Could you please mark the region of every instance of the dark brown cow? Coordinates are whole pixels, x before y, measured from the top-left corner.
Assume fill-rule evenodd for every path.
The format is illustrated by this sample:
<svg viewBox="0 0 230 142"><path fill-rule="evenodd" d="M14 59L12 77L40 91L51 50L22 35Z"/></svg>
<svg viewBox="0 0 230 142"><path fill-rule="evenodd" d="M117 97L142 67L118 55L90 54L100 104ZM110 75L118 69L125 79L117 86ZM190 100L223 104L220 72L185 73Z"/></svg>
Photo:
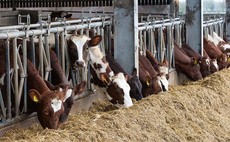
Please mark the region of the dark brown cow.
<svg viewBox="0 0 230 142"><path fill-rule="evenodd" d="M195 81L201 79L202 79L202 74L201 74L199 65L197 61L197 59L189 57L176 43L175 41L174 43L174 54L175 64L176 70L182 73L188 77L190 79Z"/></svg>
<svg viewBox="0 0 230 142"><path fill-rule="evenodd" d="M130 88L130 95L131 97L136 99L137 100L141 100L143 97L141 91L142 89L142 85L140 81L138 76L137 75L137 70L135 69L133 70L133 74L131 75L124 70L116 61L111 54L107 51L106 52L106 60L108 61L111 68L115 74L119 73L120 72L124 73L124 75L128 77L128 80L127 81L130 86L131 90Z"/></svg>
<svg viewBox="0 0 230 142"><path fill-rule="evenodd" d="M158 93L162 91L167 91L168 89L168 82L165 75L161 74L160 74L156 71L155 70L147 58L143 55L140 55L139 53L139 61L140 65L139 70L141 70L141 68L147 71L141 71L144 72L148 72L148 73L151 77L152 81L151 79L151 84L149 85L148 86L149 91L152 86L152 92L148 92L150 91L147 92L152 94L146 94L144 95L144 89L145 89L143 86L143 96L147 95L157 94ZM141 84L144 86L146 85L145 82L141 82L145 84ZM143 76L140 73L142 72L139 72L139 76Z"/></svg>
<svg viewBox="0 0 230 142"><path fill-rule="evenodd" d="M158 62L157 60L153 55L150 50L146 49L146 56L148 60L149 60L151 64L158 73L159 74L165 75L168 81L169 77L168 66L168 62L165 57L164 60L162 62Z"/></svg>
<svg viewBox="0 0 230 142"><path fill-rule="evenodd" d="M198 61L198 62L200 66L200 70L203 78L211 74L211 71L210 66L211 62L209 58L204 56L203 57L198 53L193 50L188 44L184 44L183 43L182 48L186 53L189 57L194 57L199 60Z"/></svg>

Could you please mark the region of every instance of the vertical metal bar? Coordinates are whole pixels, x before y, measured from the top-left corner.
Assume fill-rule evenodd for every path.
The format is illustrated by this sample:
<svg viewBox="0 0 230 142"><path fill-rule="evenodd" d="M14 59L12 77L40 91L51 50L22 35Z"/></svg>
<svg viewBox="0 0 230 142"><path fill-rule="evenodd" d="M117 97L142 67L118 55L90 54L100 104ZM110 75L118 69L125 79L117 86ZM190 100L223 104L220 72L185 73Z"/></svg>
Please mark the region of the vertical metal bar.
<svg viewBox="0 0 230 142"><path fill-rule="evenodd" d="M11 99L11 89L10 85L11 87L10 78L10 51L9 47L10 48L9 46L10 42L9 44L9 39L5 39L7 40L4 42L6 42L5 55L6 65L5 63L6 71L6 86L7 102L7 119L11 119L12 118L11 111L11 104L12 106Z"/></svg>
<svg viewBox="0 0 230 142"><path fill-rule="evenodd" d="M34 36L31 36L30 39L30 50L29 48L30 54L30 61L34 64L32 65L36 66L35 55L35 49Z"/></svg>
<svg viewBox="0 0 230 142"><path fill-rule="evenodd" d="M3 117L3 121L5 121L6 117L6 109L4 104L4 100L3 99L1 89L0 92L0 104Z"/></svg>
<svg viewBox="0 0 230 142"><path fill-rule="evenodd" d="M39 35L39 69L40 75L43 79L44 77L44 72L43 57L43 48L42 35Z"/></svg>
<svg viewBox="0 0 230 142"><path fill-rule="evenodd" d="M26 113L27 111L27 77L26 79L27 73L27 38L25 38L27 37L23 38L23 67L25 75L24 78L25 76L24 83L24 109Z"/></svg>
<svg viewBox="0 0 230 142"><path fill-rule="evenodd" d="M14 76L14 89L15 93L14 91L15 95L15 113L16 117L19 116L19 107L20 101L19 103L20 98L18 90L18 71L17 67L18 69L17 62L17 38L14 38L13 41L13 60Z"/></svg>
<svg viewBox="0 0 230 142"><path fill-rule="evenodd" d="M59 32L55 33L55 52L57 56L59 59L60 62L60 58L59 47L59 33L57 33Z"/></svg>
<svg viewBox="0 0 230 142"><path fill-rule="evenodd" d="M48 41L49 43L48 38L48 34L46 34L44 35L45 47L45 53L47 54L45 54L47 58L45 59L47 59L47 63L45 71L46 71L46 74L45 79L50 81L51 80L51 76L49 74L51 70L50 71L51 66L50 57L49 45Z"/></svg>
<svg viewBox="0 0 230 142"><path fill-rule="evenodd" d="M61 65L64 72L65 70L65 39L64 32L61 32Z"/></svg>

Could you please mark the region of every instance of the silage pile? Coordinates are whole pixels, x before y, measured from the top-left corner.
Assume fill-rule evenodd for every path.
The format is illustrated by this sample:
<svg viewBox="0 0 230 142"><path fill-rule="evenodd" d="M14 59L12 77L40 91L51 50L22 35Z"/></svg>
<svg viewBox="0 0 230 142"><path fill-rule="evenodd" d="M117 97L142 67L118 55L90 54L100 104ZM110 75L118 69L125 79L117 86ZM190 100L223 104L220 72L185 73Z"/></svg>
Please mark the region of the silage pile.
<svg viewBox="0 0 230 142"><path fill-rule="evenodd" d="M85 112L77 114L72 114L67 122L61 126L58 130L44 130L37 124L27 129L18 128L9 132L4 136L0 138L0 142L7 141L24 141L37 142L41 141L52 142L56 141L65 142L71 141L82 142L88 141L99 142L134 142L139 141L158 142L165 141L172 142L199 141L203 142L230 141L230 69L225 69L206 78L200 81L190 83L184 86L171 87L169 92L159 94L148 97L139 102L135 102L135 105L127 109L117 109L107 102L103 101L97 101L89 112Z"/></svg>

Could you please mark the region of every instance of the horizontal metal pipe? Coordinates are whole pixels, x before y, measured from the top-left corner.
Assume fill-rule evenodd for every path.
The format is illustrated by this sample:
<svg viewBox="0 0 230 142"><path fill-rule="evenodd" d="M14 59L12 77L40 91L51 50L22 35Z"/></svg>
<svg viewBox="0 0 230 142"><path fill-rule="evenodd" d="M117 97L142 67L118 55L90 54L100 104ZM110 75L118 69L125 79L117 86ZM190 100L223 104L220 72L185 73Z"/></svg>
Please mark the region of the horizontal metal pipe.
<svg viewBox="0 0 230 142"><path fill-rule="evenodd" d="M46 29L40 29L38 30L29 30L26 32L27 31L11 32L6 32L0 33L0 39L5 39L19 37L25 37L27 32L28 34L28 36L39 35L48 33ZM80 25L72 25L66 26L66 29L68 31L79 29L89 28L89 24L82 24ZM64 27L54 27L49 29L50 33L63 32L65 29ZM91 23L90 26L92 27L96 27L101 26L104 24L101 22L94 22L96 23ZM111 23L111 21L105 21L104 23L105 27L106 25L110 25Z"/></svg>
<svg viewBox="0 0 230 142"><path fill-rule="evenodd" d="M100 20L109 20L112 18L110 17L106 16L104 17L90 18L90 19L88 18L75 20L63 21L51 22L50 25L46 22L42 23L39 23L27 25L26 24L22 25L6 26L0 27L0 31L3 30L17 30L21 29L34 28L45 27L52 26L50 27L55 26L56 26L68 24L78 24L82 22L88 22L90 20L92 22Z"/></svg>

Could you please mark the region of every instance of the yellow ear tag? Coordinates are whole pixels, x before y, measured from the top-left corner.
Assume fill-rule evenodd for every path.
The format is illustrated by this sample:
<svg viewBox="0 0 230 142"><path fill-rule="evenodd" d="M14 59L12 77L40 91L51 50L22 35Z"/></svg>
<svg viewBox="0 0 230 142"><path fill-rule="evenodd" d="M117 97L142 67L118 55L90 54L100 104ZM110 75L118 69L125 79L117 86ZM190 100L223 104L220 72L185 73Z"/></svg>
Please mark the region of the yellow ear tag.
<svg viewBox="0 0 230 142"><path fill-rule="evenodd" d="M198 63L197 59L194 60L194 65L197 65Z"/></svg>
<svg viewBox="0 0 230 142"><path fill-rule="evenodd" d="M228 62L230 62L230 56L228 59Z"/></svg>
<svg viewBox="0 0 230 142"><path fill-rule="evenodd" d="M148 87L150 84L150 83L147 79L146 83Z"/></svg>
<svg viewBox="0 0 230 142"><path fill-rule="evenodd" d="M33 96L33 101L37 103L38 102L40 101L38 99L37 96Z"/></svg>

